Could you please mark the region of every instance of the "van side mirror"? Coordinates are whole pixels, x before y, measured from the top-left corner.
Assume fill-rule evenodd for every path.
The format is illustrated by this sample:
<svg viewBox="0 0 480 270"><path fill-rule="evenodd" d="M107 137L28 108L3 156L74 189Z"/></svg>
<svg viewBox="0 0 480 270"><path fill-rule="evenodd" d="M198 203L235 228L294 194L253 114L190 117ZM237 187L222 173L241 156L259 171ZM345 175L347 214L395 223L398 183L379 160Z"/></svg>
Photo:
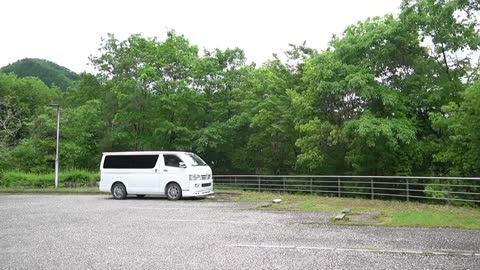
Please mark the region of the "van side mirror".
<svg viewBox="0 0 480 270"><path fill-rule="evenodd" d="M182 168L186 168L186 166L184 162L179 162L179 167Z"/></svg>

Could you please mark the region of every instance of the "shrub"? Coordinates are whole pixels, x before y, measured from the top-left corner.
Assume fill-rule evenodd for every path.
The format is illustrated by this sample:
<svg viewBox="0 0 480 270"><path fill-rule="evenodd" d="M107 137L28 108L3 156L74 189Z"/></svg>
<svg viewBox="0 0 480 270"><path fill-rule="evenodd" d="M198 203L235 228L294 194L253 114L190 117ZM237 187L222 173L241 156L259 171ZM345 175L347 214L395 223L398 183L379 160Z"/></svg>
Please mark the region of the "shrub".
<svg viewBox="0 0 480 270"><path fill-rule="evenodd" d="M83 170L71 170L73 171L68 171L60 175L60 180L59 180L63 185L68 187L77 186L94 186L96 181L99 181L99 174L97 173L87 171Z"/></svg>
<svg viewBox="0 0 480 270"><path fill-rule="evenodd" d="M8 187L21 188L19 187L26 188L45 188L50 186L54 186L54 180L53 182L54 177L53 173L47 174L42 174L26 173L15 171L10 171L4 173L2 177L2 186Z"/></svg>
<svg viewBox="0 0 480 270"><path fill-rule="evenodd" d="M14 188L41 188L54 187L54 173L39 174L33 173L28 173L17 171L8 171L0 175L0 186ZM76 186L94 186L95 182L99 180L99 175L97 173L81 170L74 170L70 171L62 172L59 175L59 186L73 187Z"/></svg>

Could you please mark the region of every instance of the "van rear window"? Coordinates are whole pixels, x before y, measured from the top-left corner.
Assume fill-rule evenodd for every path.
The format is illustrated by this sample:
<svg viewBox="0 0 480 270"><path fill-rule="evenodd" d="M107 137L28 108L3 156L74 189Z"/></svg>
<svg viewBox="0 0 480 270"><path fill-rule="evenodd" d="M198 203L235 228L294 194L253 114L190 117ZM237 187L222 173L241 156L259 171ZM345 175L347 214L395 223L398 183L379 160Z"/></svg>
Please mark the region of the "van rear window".
<svg viewBox="0 0 480 270"><path fill-rule="evenodd" d="M149 169L154 168L159 156L160 155L119 155L113 156L115 155L110 155L105 157L103 168L108 169Z"/></svg>

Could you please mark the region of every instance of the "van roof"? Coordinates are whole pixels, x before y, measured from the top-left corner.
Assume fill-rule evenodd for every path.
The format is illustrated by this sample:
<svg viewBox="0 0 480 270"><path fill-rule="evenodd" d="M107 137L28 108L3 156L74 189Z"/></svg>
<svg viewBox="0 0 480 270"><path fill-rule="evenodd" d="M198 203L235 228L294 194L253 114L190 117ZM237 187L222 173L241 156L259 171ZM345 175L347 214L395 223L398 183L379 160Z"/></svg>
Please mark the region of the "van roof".
<svg viewBox="0 0 480 270"><path fill-rule="evenodd" d="M166 154L186 154L191 152L177 151L126 151L124 152L103 152L103 155L147 155Z"/></svg>

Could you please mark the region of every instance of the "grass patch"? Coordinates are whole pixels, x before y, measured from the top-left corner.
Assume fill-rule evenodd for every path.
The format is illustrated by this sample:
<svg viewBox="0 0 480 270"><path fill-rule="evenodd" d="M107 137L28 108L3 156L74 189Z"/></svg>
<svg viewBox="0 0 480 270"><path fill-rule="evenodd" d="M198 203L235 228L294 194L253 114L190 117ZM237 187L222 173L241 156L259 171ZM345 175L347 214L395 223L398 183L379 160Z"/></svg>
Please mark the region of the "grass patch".
<svg viewBox="0 0 480 270"><path fill-rule="evenodd" d="M40 188L49 188L54 187L54 173L46 173L42 174L21 172L17 171L8 171L2 173L0 176L0 188L26 189L27 188L33 189ZM99 179L99 173L82 170L70 170L68 171L63 171L59 173L59 187L85 187L94 186Z"/></svg>
<svg viewBox="0 0 480 270"><path fill-rule="evenodd" d="M480 229L480 215L479 211L468 211L469 209L459 209L455 207L445 207L439 210L426 209L422 211L401 211L393 213L391 218L393 223L400 225L407 226L439 227L456 227L457 223L459 227L473 229Z"/></svg>
<svg viewBox="0 0 480 270"><path fill-rule="evenodd" d="M82 187L68 188L62 187L57 189L51 188L0 188L0 193L9 193L13 194L24 193L31 193L54 194L98 194L102 193L100 192L98 187Z"/></svg>
<svg viewBox="0 0 480 270"><path fill-rule="evenodd" d="M313 211L330 211L339 212L346 208L351 208L352 212L347 215L347 217L365 212L377 212L381 214L376 219L363 222L352 222L347 220L334 223L342 224L357 225L405 226L414 227L443 227L473 229L480 229L480 208L421 204L422 203L390 201L360 199L350 198L324 197L313 195L289 194L261 192L240 192L236 200L243 202L267 202L279 197L283 200L281 204L275 204L270 207L261 209L276 210Z"/></svg>

